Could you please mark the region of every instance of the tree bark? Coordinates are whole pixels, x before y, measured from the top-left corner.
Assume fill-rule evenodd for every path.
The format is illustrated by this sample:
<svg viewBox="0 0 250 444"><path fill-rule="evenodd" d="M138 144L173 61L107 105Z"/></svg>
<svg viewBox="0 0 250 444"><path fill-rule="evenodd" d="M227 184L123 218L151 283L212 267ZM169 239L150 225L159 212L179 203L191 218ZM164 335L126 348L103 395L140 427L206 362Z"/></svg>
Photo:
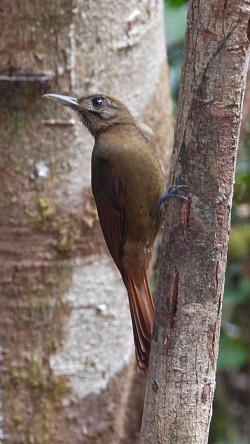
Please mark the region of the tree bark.
<svg viewBox="0 0 250 444"><path fill-rule="evenodd" d="M191 0L189 3L185 47L173 159L172 184L187 184L189 202L173 199L168 204L166 215L152 346L143 417L141 444L170 444L202 444L207 443L215 384L215 375L221 317L221 311L233 189L235 163L237 152L242 105L247 71L249 2L236 0L210 2Z"/></svg>
<svg viewBox="0 0 250 444"><path fill-rule="evenodd" d="M157 133L157 148L159 155L171 152L171 98L165 82L167 77L163 20L163 3L133 0L84 1L58 0L43 3L38 0L11 2L5 0L1 2L0 81L1 128L0 183L0 363L1 367L0 438L4 436L4 442L33 443L39 444L116 443L126 435L124 428L134 414L127 407L134 366L132 332L126 293L120 277L104 245L90 188L90 160L93 140L70 111L61 107L56 108L41 99L42 94L49 92L80 95L98 91L112 95L124 101L136 117L144 117ZM133 440L130 434L126 440L131 444Z"/></svg>
<svg viewBox="0 0 250 444"><path fill-rule="evenodd" d="M238 155L239 156L242 150L247 134L249 130L250 112L250 66L248 66L248 70L246 84L246 90L244 99L244 103L242 115L241 129L239 142Z"/></svg>

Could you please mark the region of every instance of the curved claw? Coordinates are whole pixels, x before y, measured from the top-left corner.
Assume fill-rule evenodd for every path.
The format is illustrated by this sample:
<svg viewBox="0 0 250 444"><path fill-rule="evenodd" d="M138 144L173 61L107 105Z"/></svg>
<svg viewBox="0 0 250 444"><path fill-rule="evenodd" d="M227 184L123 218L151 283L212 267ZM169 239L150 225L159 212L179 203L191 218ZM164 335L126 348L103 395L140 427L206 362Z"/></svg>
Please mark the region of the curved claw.
<svg viewBox="0 0 250 444"><path fill-rule="evenodd" d="M168 190L167 193L175 193L178 189L183 188L187 188L187 185L171 185ZM165 192L164 194L166 194Z"/></svg>
<svg viewBox="0 0 250 444"><path fill-rule="evenodd" d="M153 218L155 217L158 212L159 211L163 211L165 207L167 199L171 197L177 197L187 201L189 201L190 200L186 197L178 194L175 194L176 191L181 188L187 188L187 185L172 185L167 192L164 193L160 198L151 216Z"/></svg>

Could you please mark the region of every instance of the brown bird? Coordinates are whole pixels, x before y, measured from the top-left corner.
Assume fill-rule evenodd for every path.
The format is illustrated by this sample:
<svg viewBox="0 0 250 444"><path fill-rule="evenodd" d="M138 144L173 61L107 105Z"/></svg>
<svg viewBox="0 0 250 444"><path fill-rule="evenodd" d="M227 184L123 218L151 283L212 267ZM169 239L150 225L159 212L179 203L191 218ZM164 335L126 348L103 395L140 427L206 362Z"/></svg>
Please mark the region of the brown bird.
<svg viewBox="0 0 250 444"><path fill-rule="evenodd" d="M88 129L95 139L92 157L92 189L97 208L102 231L111 255L120 272L128 293L132 322L138 371L142 373L147 372L149 358L154 309L154 304L148 284L147 273L153 244L162 222L163 213L162 208L162 202L170 193L164 193L163 174L154 149L150 141L153 133L146 125L137 123L125 105L116 99L103 95L97 94L76 98L54 94L46 94L44 97L70 107L77 112L82 122Z"/></svg>

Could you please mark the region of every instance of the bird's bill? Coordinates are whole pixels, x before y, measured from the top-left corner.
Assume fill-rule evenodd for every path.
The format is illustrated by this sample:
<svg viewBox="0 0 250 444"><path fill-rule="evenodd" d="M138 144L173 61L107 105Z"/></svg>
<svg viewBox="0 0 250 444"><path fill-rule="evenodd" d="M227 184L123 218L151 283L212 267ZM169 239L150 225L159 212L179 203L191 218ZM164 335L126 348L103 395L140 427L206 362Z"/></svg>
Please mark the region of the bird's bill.
<svg viewBox="0 0 250 444"><path fill-rule="evenodd" d="M55 94L46 94L42 97L56 102L69 107L76 110L80 110L81 108L76 98L68 96L61 95Z"/></svg>

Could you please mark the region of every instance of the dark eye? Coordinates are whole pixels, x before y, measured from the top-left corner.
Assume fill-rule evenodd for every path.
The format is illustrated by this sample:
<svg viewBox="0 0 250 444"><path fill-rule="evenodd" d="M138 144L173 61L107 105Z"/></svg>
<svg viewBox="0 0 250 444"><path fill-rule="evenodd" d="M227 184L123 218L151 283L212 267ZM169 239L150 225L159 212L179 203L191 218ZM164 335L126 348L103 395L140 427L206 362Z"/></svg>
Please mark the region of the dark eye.
<svg viewBox="0 0 250 444"><path fill-rule="evenodd" d="M105 105L105 100L103 98L99 98L97 97L92 99L92 104L94 108L99 109L103 106Z"/></svg>

